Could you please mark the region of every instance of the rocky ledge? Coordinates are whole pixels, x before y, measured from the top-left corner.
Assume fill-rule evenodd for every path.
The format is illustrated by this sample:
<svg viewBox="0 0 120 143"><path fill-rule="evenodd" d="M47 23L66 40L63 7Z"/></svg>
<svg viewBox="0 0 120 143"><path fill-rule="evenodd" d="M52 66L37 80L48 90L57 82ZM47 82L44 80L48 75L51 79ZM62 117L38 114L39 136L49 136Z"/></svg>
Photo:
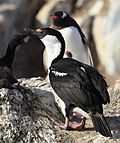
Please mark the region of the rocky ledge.
<svg viewBox="0 0 120 143"><path fill-rule="evenodd" d="M98 133L96 133L90 120L86 121L85 129L78 131L65 131L60 129L55 123L57 121L63 120L63 117L56 101L56 96L53 95L52 90L50 86L47 82L39 77L38 78L24 79L19 79L21 87L12 90L6 89L0 89L0 143L99 143L116 143L120 142L120 86L120 80L116 81L116 82L113 86L109 87L109 90L111 101L109 105L104 106L104 112L113 134L113 138L112 139L104 137Z"/></svg>

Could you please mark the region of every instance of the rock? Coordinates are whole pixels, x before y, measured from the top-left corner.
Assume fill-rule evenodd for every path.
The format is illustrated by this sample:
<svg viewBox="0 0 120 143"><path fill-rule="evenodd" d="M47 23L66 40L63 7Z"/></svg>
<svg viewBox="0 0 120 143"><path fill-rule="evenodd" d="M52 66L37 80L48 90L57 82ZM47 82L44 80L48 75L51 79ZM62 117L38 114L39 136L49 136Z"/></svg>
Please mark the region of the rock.
<svg viewBox="0 0 120 143"><path fill-rule="evenodd" d="M47 82L39 77L38 78L24 79L19 79L20 84L23 88L12 89L14 90L4 89L0 89L0 143L28 143L72 143L109 143L120 142L120 112L119 108L120 104L120 96L119 92L120 88L120 80L116 82L117 83L109 88L111 100L111 104L106 106L104 110L105 112L105 116L107 116L107 120L112 130L113 134L113 139L111 139L104 137L98 133L96 133L94 129L90 119L87 119L86 124L84 129L80 131L68 131L60 130L58 126L56 126L55 122L63 121L63 117L58 106L57 105L51 87Z"/></svg>
<svg viewBox="0 0 120 143"><path fill-rule="evenodd" d="M56 142L55 140L57 131L57 127L54 124L54 122L51 122L50 117L54 117L58 118L60 114L56 113L58 112L54 101L54 97L52 93L47 91L43 89L35 88L33 85L34 81L37 88L38 80L38 79L31 79L31 84L28 86L32 89L33 87L33 91L31 93L31 90L27 89L22 90L22 92L15 90L2 89L1 88L0 93L2 116L2 121L0 131L0 142L9 143L17 142L34 143L38 143L43 142L41 143L52 142ZM39 81L39 86L43 86L41 84L40 78ZM28 79L26 84L30 82Z"/></svg>
<svg viewBox="0 0 120 143"><path fill-rule="evenodd" d="M93 32L96 45L97 50L99 57L99 59L101 63L105 68L106 72L109 74L114 74L118 72L120 72L120 47L119 43L120 39L120 22L119 18L120 12L120 1L114 1L108 0L110 1L104 1L104 4L102 9L100 13L96 17L94 21Z"/></svg>

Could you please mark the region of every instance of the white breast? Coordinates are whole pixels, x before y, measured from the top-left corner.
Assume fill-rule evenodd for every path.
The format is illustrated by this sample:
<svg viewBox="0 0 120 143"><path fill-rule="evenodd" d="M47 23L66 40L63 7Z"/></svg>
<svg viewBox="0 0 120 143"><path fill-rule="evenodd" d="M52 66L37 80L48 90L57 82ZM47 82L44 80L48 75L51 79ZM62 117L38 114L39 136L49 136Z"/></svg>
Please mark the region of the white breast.
<svg viewBox="0 0 120 143"><path fill-rule="evenodd" d="M84 63L89 64L88 54L87 51L84 46L82 42L81 36L80 35L77 29L78 28L76 28L72 26L71 27L67 27L60 30L59 30L64 38L66 46L66 52L67 50L71 52L72 54L73 59L75 59Z"/></svg>
<svg viewBox="0 0 120 143"><path fill-rule="evenodd" d="M43 55L45 68L48 70L48 69L50 66L52 62L59 54L61 50L61 44L55 36L54 36L46 35L48 36L44 36L46 37L40 40L43 41L43 42L45 46L45 50Z"/></svg>

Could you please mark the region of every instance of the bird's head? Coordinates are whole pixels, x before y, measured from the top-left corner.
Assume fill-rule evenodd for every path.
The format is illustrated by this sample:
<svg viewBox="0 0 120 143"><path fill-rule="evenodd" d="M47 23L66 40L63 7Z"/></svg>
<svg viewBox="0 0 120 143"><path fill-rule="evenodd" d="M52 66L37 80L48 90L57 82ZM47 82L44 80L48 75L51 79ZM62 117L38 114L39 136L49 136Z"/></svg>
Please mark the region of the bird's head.
<svg viewBox="0 0 120 143"><path fill-rule="evenodd" d="M45 46L47 42L48 43L49 43L48 47L50 47L51 44L53 47L57 45L58 44L62 44L60 45L65 46L65 42L63 37L61 33L58 31L54 29L50 28L43 28L35 30L27 28L26 28L23 30L29 34L27 35L31 35L31 34L37 37L42 41Z"/></svg>
<svg viewBox="0 0 120 143"><path fill-rule="evenodd" d="M38 36L39 40L40 38L42 42L43 41L46 39L46 41L51 41L49 42L54 44L55 43L59 43L62 41L59 39L62 39L62 37L61 33L51 28L41 28L43 29L39 29L35 30L35 33L34 34Z"/></svg>
<svg viewBox="0 0 120 143"><path fill-rule="evenodd" d="M24 43L25 41L23 40L27 39L25 38L30 36L28 35L27 35L24 33L18 33L14 35L13 36L10 41L9 43L12 45L15 45L16 46Z"/></svg>
<svg viewBox="0 0 120 143"><path fill-rule="evenodd" d="M48 60L50 61L50 65L52 61L60 55L61 59L63 57L65 49L65 42L63 37L61 33L58 31L54 29L50 28L44 28L35 30L31 29L27 29L29 28L25 29L26 32L31 33L35 36L39 38L41 40L45 47L46 52L47 50Z"/></svg>
<svg viewBox="0 0 120 143"><path fill-rule="evenodd" d="M71 22L69 21L73 21L72 17L70 17L70 16L67 12L63 11L57 11L53 13L53 15L52 13L50 17L52 21L52 27L56 29L59 29L69 26L69 25Z"/></svg>

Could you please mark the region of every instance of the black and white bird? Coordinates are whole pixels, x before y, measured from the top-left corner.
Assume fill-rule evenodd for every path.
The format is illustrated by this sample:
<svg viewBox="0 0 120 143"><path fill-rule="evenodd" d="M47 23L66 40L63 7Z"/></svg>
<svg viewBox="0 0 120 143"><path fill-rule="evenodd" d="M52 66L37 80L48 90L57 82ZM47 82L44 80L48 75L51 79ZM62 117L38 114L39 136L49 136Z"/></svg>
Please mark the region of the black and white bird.
<svg viewBox="0 0 120 143"><path fill-rule="evenodd" d="M14 59L16 47L21 44L25 42L24 39L24 38L29 35L26 35L22 33L23 34L18 34L14 35L8 44L8 47L6 53L0 60L0 88L12 88L12 86L11 85L18 82L18 81L15 76L14 74L13 67L12 67Z"/></svg>
<svg viewBox="0 0 120 143"><path fill-rule="evenodd" d="M71 110L75 107L79 107L81 110L82 115L86 117L89 116L91 117L92 121L96 131L97 131L104 136L109 137L113 136L112 135L110 129L105 118L103 114L103 109L102 104L106 104L110 102L109 94L108 93L107 88L107 84L106 82L100 73L94 68L90 66L73 59L69 58L63 58L64 53L65 49L65 42L60 32L50 28L44 28L37 31L32 30L32 31L28 29L28 32L32 32L35 35L39 37L45 46L47 52L49 56L51 56L51 65L49 69L49 77L51 85L53 89L56 93L64 102L66 106L64 112L65 119L65 123L64 126L60 126L66 130L69 124L69 119L71 112ZM53 52L51 55L51 50L51 48Z"/></svg>
<svg viewBox="0 0 120 143"><path fill-rule="evenodd" d="M87 64L93 66L93 61L92 57L88 44L88 42L85 36L80 27L77 23L67 12L63 11L57 11L50 15L52 22L52 23L51 27L57 30L61 33L64 38L66 46L65 53L64 52L64 57L71 57L79 61Z"/></svg>

